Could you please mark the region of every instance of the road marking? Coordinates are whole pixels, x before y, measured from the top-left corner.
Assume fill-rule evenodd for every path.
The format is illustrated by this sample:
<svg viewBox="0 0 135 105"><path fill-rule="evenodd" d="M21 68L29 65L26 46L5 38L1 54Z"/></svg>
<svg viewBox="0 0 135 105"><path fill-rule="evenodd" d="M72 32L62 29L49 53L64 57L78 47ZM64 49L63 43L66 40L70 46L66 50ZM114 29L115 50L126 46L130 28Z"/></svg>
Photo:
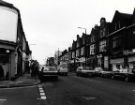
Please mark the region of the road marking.
<svg viewBox="0 0 135 105"><path fill-rule="evenodd" d="M41 96L45 96L45 93L40 93Z"/></svg>
<svg viewBox="0 0 135 105"><path fill-rule="evenodd" d="M134 91L135 93L135 90L131 90Z"/></svg>
<svg viewBox="0 0 135 105"><path fill-rule="evenodd" d="M89 101L90 100L95 100L97 98L95 97L90 97L92 96L89 97L86 96L82 97L82 98Z"/></svg>
<svg viewBox="0 0 135 105"><path fill-rule="evenodd" d="M41 94L42 92L43 94L44 90L40 90L39 90Z"/></svg>
<svg viewBox="0 0 135 105"><path fill-rule="evenodd" d="M40 99L42 100L46 100L47 98L43 89L41 85L38 86L40 94Z"/></svg>
<svg viewBox="0 0 135 105"><path fill-rule="evenodd" d="M45 96L41 96L41 98L42 100L46 100L48 98Z"/></svg>
<svg viewBox="0 0 135 105"><path fill-rule="evenodd" d="M40 87L39 90L43 90L44 89Z"/></svg>

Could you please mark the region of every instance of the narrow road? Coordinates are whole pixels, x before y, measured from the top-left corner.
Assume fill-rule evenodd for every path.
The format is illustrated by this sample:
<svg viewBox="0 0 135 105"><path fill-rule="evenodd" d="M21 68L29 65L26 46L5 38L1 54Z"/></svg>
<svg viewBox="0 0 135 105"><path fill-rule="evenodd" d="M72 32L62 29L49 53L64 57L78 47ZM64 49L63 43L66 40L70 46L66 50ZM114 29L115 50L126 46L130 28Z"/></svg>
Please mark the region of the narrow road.
<svg viewBox="0 0 135 105"><path fill-rule="evenodd" d="M48 105L135 105L135 83L131 83L115 80L106 79L100 78L90 78L78 77L74 75L69 75L71 76L60 76L58 80L59 81L50 81L52 80L46 81L44 83L44 90L47 98L46 102L47 100Z"/></svg>

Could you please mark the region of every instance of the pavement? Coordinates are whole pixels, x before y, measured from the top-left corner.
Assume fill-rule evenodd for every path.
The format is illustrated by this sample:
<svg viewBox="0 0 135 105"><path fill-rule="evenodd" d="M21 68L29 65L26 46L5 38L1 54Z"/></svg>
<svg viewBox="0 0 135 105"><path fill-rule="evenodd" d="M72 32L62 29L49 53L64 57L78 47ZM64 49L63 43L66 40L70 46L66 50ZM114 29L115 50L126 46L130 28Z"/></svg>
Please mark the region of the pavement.
<svg viewBox="0 0 135 105"><path fill-rule="evenodd" d="M9 88L18 87L31 86L36 85L40 83L40 80L37 78L32 78L30 74L23 74L25 75L21 76L15 80L14 81L10 80L8 80L0 81L0 88Z"/></svg>

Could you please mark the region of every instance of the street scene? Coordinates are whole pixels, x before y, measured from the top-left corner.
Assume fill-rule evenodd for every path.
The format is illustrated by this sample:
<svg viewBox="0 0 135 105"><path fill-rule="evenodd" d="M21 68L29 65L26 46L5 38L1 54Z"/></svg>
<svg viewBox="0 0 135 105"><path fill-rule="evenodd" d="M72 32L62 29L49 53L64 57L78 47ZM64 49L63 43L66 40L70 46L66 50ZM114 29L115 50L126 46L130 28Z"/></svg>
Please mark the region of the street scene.
<svg viewBox="0 0 135 105"><path fill-rule="evenodd" d="M135 2L130 2L127 0L123 1L95 0L61 0L55 1L51 0L41 1L31 0L27 1L19 0L20 1L12 0L0 0L0 105L135 105Z"/></svg>

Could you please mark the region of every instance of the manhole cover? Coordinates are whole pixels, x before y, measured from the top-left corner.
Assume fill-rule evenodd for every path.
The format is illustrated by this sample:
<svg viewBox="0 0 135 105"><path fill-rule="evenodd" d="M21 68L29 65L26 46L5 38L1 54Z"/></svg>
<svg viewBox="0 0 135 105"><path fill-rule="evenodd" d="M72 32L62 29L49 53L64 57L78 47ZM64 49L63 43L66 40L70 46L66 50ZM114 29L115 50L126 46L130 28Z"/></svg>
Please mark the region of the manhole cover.
<svg viewBox="0 0 135 105"><path fill-rule="evenodd" d="M89 101L90 100L95 100L97 98L95 97L87 96L83 96L82 98Z"/></svg>

